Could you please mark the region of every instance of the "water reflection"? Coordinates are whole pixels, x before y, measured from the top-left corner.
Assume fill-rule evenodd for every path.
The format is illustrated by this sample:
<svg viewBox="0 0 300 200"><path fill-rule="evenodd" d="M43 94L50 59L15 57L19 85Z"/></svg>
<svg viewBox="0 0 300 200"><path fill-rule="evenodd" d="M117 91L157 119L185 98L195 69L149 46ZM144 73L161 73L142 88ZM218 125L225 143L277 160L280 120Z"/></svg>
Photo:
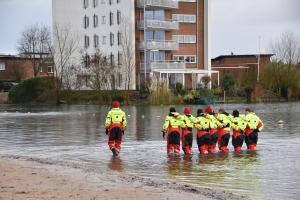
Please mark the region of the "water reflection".
<svg viewBox="0 0 300 200"><path fill-rule="evenodd" d="M168 112L169 106L145 106L140 107L130 106L121 108L126 112L128 119L128 125L122 146L122 154L118 158L112 157L107 145L107 137L104 132L104 120L109 107L105 106L62 106L58 107L46 106L34 106L26 107L10 105L0 106L0 154L24 155L36 158L50 158L57 161L81 164L85 166L97 166L114 171L148 177L172 180L201 187L210 187L230 191L234 193L246 195L254 199L297 199L300 194L296 185L300 185L300 179L296 175L300 173L300 159L299 155L300 137L300 103L290 103L286 104L256 104L251 107L260 115L266 125L263 132L259 133L258 150L253 152L243 151L236 154L230 144L230 153L217 153L202 156L198 154L196 144L194 148L195 154L191 156L177 156L168 158L165 151L166 147L160 132L164 117ZM238 104L222 105L226 110L239 109L242 113L245 105ZM276 127L279 120L285 121L284 127ZM191 106L191 111L195 112L198 106ZM182 110L183 106L178 106L177 110Z"/></svg>
<svg viewBox="0 0 300 200"><path fill-rule="evenodd" d="M112 156L109 163L108 164L108 168L114 171L123 172L124 170L123 162L121 158L118 156Z"/></svg>

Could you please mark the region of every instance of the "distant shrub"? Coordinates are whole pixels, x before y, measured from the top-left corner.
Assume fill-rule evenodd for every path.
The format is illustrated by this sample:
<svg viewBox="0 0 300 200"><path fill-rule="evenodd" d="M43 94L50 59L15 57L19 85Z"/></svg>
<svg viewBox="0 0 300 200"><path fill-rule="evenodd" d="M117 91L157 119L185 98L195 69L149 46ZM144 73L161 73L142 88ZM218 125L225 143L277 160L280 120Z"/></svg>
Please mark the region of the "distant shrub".
<svg viewBox="0 0 300 200"><path fill-rule="evenodd" d="M55 88L54 84L53 79L52 77L35 77L37 78L33 78L22 81L16 86L12 88L9 92L9 99L14 103L35 103L33 102L40 103L50 103L55 102Z"/></svg>

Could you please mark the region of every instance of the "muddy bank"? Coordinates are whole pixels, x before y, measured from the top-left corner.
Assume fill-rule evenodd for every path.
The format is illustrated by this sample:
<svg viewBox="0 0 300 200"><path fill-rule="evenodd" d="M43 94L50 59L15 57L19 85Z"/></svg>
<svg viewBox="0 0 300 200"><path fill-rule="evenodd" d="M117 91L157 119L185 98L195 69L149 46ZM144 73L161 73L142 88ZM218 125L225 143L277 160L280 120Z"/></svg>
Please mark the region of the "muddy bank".
<svg viewBox="0 0 300 200"><path fill-rule="evenodd" d="M156 199L202 199L206 200L215 199L245 199L245 197L236 196L230 193L216 191L209 189L195 188L187 185L183 185L172 183L163 182L156 180L147 179L135 176L122 175L109 171L100 171L88 170L80 166L74 166L70 163L56 163L53 161L6 155L7 156L0 156L0 199L85 199L89 200L104 199Z"/></svg>

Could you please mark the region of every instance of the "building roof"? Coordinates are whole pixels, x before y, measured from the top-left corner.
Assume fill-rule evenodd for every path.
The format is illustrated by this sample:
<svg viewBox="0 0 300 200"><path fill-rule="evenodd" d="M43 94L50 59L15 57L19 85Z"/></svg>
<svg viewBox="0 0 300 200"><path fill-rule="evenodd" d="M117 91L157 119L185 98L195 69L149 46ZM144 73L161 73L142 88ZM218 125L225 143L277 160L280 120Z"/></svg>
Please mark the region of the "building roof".
<svg viewBox="0 0 300 200"><path fill-rule="evenodd" d="M236 58L251 57L256 57L259 55L257 54L250 54L236 55L232 54L234 55L221 55L217 57L212 59L213 60L218 60L226 58ZM271 57L275 55L276 54L258 54L262 57Z"/></svg>
<svg viewBox="0 0 300 200"><path fill-rule="evenodd" d="M28 59L26 57L22 57L18 55L12 55L0 54L0 59Z"/></svg>
<svg viewBox="0 0 300 200"><path fill-rule="evenodd" d="M0 54L0 59L13 59L18 60L16 59L21 60L30 60L33 58L27 57L29 56L17 55L12 55ZM40 58L36 58L34 59L38 59Z"/></svg>

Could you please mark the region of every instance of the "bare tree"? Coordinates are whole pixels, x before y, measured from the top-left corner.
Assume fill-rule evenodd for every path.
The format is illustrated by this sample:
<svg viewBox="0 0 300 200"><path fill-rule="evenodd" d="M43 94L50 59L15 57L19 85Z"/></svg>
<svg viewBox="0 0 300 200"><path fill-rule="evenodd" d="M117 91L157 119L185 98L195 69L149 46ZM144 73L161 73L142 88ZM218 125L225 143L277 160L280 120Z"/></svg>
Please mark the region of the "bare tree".
<svg viewBox="0 0 300 200"><path fill-rule="evenodd" d="M294 65L300 62L300 40L295 37L295 35L291 32L287 31L282 34L281 38L276 41L271 43L271 51L276 55L273 57L273 61L281 62L285 64L292 65Z"/></svg>
<svg viewBox="0 0 300 200"><path fill-rule="evenodd" d="M90 80L91 84L90 87L98 91L112 89L114 89L113 84L114 86L114 81L112 77L114 77L115 76L116 68L113 61L109 60L98 48L95 53L91 55L90 55L85 51L81 51L82 63L85 67L82 69L80 74L86 78Z"/></svg>
<svg viewBox="0 0 300 200"><path fill-rule="evenodd" d="M126 18L122 18L121 27L120 25L120 30L121 38L120 36L121 42L120 40L121 46L121 63L124 69L125 81L125 90L129 90L135 75L134 73L135 67L135 49L133 41L134 41L133 34L131 27L131 25L127 19Z"/></svg>
<svg viewBox="0 0 300 200"><path fill-rule="evenodd" d="M22 79L24 75L23 68L23 66L19 63L15 61L11 63L11 67L8 70L10 71L8 72L13 78L14 76L15 81L20 82Z"/></svg>
<svg viewBox="0 0 300 200"><path fill-rule="evenodd" d="M284 80L278 81L280 78L275 79L277 80L277 84L281 85L283 85L278 82L283 83L284 83L284 86L281 86L282 90L284 94L283 95L288 101L289 97L289 89L293 87L293 78L292 78L295 72L294 71L295 66L300 62L300 41L296 38L292 32L286 32L284 33L283 33L280 39L276 41L271 44L271 49L272 51L275 55L273 59L272 65L270 65L275 73L274 72L272 76L277 77L284 77ZM280 70L274 71L274 70L279 68L276 66L280 66Z"/></svg>
<svg viewBox="0 0 300 200"><path fill-rule="evenodd" d="M19 54L30 59L31 60L34 74L35 78L38 75L40 67L42 67L50 53L50 48L49 43L51 43L51 35L50 28L46 26L43 26L35 25L26 29L21 33L21 37L18 42L17 46Z"/></svg>
<svg viewBox="0 0 300 200"><path fill-rule="evenodd" d="M57 99L57 103L60 103L61 90L65 88L67 89L71 89L75 81L77 72L76 71L76 65L74 62L75 58L75 54L78 49L79 43L80 41L78 35L73 32L70 26L64 25L66 26L61 26L55 23L53 30L53 45L51 51L53 57L55 82Z"/></svg>

